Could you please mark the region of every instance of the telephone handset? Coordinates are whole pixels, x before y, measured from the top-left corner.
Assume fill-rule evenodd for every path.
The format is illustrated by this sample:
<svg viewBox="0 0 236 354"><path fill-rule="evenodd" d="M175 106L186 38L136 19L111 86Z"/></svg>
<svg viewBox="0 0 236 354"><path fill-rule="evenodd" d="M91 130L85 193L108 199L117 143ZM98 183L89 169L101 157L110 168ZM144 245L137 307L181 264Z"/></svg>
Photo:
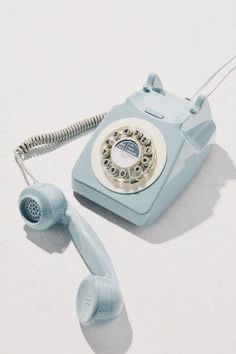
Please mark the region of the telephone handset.
<svg viewBox="0 0 236 354"><path fill-rule="evenodd" d="M165 91L157 74L150 74L142 90L133 94L122 104L114 106L108 113L95 116L78 122L64 129L52 133L35 135L24 141L15 149L15 158L23 173L27 184L34 183L22 192L19 202L20 211L27 224L33 228L43 230L58 222L67 225L76 247L86 264L93 274L82 282L78 295L78 306L81 323L88 325L99 319L112 319L120 313L123 303L116 276L109 258L104 248L94 232L84 220L67 203L63 194L55 186L39 183L26 167L24 162L28 152L42 146L54 145L79 135L83 132L98 126L75 165L72 174L72 184L74 191L139 226L152 224L182 191L200 167L209 153L215 138L216 126L212 119L207 97L212 94L219 85L236 67L235 64L230 70L207 95L201 95L202 90L216 77L219 72L235 60L235 55L213 74L196 92L191 99L181 98Z"/></svg>
<svg viewBox="0 0 236 354"><path fill-rule="evenodd" d="M106 320L113 320L121 311L123 306L123 302L117 278L110 259L103 245L91 227L66 200L64 195L56 186L46 183L37 183L24 189L20 195L19 202L19 209L27 225L31 228L38 230L45 230L58 223L64 225L70 233L75 246L88 268L92 274L86 277L80 285L77 296L77 308L80 321L83 325L88 325Z"/></svg>

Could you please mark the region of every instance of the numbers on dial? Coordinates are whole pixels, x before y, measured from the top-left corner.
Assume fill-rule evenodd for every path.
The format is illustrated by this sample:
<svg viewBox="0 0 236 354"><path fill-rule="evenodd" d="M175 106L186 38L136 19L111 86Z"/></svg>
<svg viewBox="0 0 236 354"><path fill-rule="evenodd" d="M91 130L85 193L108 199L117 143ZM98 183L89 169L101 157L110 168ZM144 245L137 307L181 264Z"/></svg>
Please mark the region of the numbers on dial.
<svg viewBox="0 0 236 354"><path fill-rule="evenodd" d="M101 147L100 155L104 173L105 173L108 178L117 182L124 183L135 183L145 178L146 179L150 176L156 157L154 145L150 136L140 129L127 126L111 132L104 141Z"/></svg>

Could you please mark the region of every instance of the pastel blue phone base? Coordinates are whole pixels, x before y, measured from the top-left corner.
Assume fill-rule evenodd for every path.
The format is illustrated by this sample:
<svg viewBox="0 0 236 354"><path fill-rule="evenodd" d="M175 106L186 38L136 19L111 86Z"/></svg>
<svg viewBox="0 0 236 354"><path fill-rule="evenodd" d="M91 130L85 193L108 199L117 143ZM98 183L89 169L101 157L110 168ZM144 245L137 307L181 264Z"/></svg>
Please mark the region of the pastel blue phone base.
<svg viewBox="0 0 236 354"><path fill-rule="evenodd" d="M211 147L214 143L216 126L212 119L209 104L207 98L200 95L195 102L181 98L164 91L161 81L156 74L150 74L143 90L137 92L132 95L122 104L114 106L94 132L75 165L72 174L72 186L74 191L129 221L139 226L152 224L168 207L185 188L203 163L210 151ZM133 117L142 119L155 125L162 133L165 139L167 151L167 157L165 166L159 178L147 188L139 192L128 194L113 192L100 183L94 173L91 163L91 154L95 139L105 127L118 120Z"/></svg>

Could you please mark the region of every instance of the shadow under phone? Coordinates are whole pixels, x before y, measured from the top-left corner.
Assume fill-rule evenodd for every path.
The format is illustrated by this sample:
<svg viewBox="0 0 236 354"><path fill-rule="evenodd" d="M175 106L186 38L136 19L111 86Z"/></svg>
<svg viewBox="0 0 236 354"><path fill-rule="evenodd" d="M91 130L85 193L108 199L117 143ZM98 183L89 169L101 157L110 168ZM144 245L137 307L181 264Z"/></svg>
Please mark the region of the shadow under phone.
<svg viewBox="0 0 236 354"><path fill-rule="evenodd" d="M203 222L213 214L214 208L220 197L220 192L222 188L228 180L236 179L236 169L227 152L219 145L215 144L208 158L205 162L203 166L184 191L171 206L153 225L141 228L123 219L117 215L82 196L74 192L75 197L82 205L98 214L111 222L116 224L135 235L150 243L163 243L183 234L189 230Z"/></svg>

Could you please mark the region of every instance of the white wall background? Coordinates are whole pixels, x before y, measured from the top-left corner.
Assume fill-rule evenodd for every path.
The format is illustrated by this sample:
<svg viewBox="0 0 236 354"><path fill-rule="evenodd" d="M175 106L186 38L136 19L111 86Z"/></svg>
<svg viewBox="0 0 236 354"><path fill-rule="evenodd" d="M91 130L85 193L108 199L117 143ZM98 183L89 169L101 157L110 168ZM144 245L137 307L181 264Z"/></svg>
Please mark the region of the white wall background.
<svg viewBox="0 0 236 354"><path fill-rule="evenodd" d="M0 0L0 206L1 223L0 248L0 354L87 354L91 353L104 354L232 354L236 352L236 256L236 223L235 218L236 164L235 73L210 97L213 115L218 127L217 143L205 165L184 193L155 225L145 230L132 227L123 221L89 205L81 205L74 199L70 185L71 169L89 136L84 137L50 153L26 162L40 180L52 182L59 186L70 200L97 231L110 254L119 277L126 305L126 309L118 319L109 325L97 328L81 328L75 310L75 297L79 283L88 273L67 235L59 229L40 234L25 228L17 209L17 198L25 184L22 176L13 159L13 148L28 135L63 127L87 115L105 111L115 104L123 101L129 94L141 87L150 71L158 72L167 90L185 97L190 95L212 72L234 54L236 41L236 4L234 0L216 1L131 1L51 0L47 1L25 0Z"/></svg>

